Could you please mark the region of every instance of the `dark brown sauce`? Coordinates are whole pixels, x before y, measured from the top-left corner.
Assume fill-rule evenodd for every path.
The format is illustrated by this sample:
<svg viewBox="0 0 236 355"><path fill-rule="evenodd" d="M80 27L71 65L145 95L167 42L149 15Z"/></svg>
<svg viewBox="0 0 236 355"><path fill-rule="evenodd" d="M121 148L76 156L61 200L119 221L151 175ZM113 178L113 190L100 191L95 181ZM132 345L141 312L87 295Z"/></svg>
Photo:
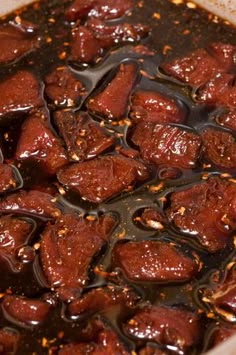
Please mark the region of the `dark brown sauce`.
<svg viewBox="0 0 236 355"><path fill-rule="evenodd" d="M116 197L98 207L83 200L73 193L68 193L59 199L62 209L72 208L82 213L114 212L118 217L120 222L114 233L109 246L94 262L103 270L110 271L111 249L116 242L119 234L125 231L125 240L156 239L166 241L176 241L189 255L194 249L204 264L197 278L187 283L171 284L135 283L130 286L146 301L156 304L163 302L167 305L183 305L193 310L198 310L200 306L197 289L205 283L208 275L222 264L234 258L233 246L229 247L220 252L210 255L200 247L198 243L183 235L170 224L167 229L157 232L134 223L134 218L145 207L158 207L161 212L164 207L159 198L167 195L172 191L201 180L202 173L217 174L224 173L213 168L202 170L200 164L195 170L181 171L181 176L174 180L165 180L163 189L157 193L149 193L148 186L158 184L161 180L154 169L152 180L145 185L139 186L134 192ZM156 55L145 59L142 65L144 70L151 76L156 76L160 62L166 61L199 47L203 47L212 42L221 41L227 43L236 44L236 30L220 20L216 23L209 20L209 14L202 10L188 8L184 3L177 6L165 0L145 0L142 7L136 6L131 16L127 19L131 22L145 22L151 26L152 34L142 42L156 51ZM64 21L64 9L69 1L42 0L37 7L30 5L20 13L22 18L37 24L42 38L40 50L33 52L13 65L2 65L0 72L0 80L22 68L29 68L40 80L56 66L64 65L65 61L58 58L58 54L69 49L62 44L69 41L70 25ZM22 334L17 354L47 354L50 347L56 354L60 345L78 340L82 341L89 324L88 319L72 321L65 313L65 305L58 301L57 307L53 310L45 323L38 327L24 328L10 322L1 314L0 319L0 326L14 327ZM210 109L202 105L195 105L191 98L191 90L160 73L153 81L143 76L136 87L152 89L176 98L183 106L188 113L185 126L198 132L207 125L216 125L209 115ZM0 293L10 289L15 294L20 294L30 297L38 297L50 291L45 283L37 256L34 263L26 263L20 273L13 272L6 263L1 261L0 266L1 274ZM97 88L103 77L124 60L128 59L138 61L143 59L142 55L132 53L128 45L107 54L96 66L82 70L71 64L75 74L82 80L89 95ZM11 160L15 150L20 126L24 118L24 114L18 121L14 120L9 124L2 123L0 132L3 156L5 160ZM24 164L18 168L23 178L23 187L29 189L33 185L55 184L54 178L48 180L36 167L29 164ZM136 345L122 333L122 320L126 320L129 315L125 314L114 308L105 318L125 342L131 351ZM117 127L106 123L106 127L112 131L125 134L123 138L117 138L116 145L129 146L129 129L126 125ZM107 280L103 277L92 274L87 289L107 284ZM36 230L28 245L32 246L39 241L44 222L38 218ZM218 320L212 320L202 315L203 330ZM123 285L130 284L120 273L118 278L109 281ZM205 343L190 351L191 354L199 354L203 349L207 349L207 338ZM43 347L42 338L51 340L50 345ZM12 14L0 22L5 22L14 18L16 14ZM161 15L159 21L152 16L156 11ZM54 38L50 44L46 43L45 37ZM84 101L75 109L85 109ZM168 45L170 49L163 55L163 48ZM64 332L63 339L58 338L59 332ZM6 132L8 133L8 140L3 139ZM56 22L49 22L50 17ZM93 118L100 121L99 117Z"/></svg>

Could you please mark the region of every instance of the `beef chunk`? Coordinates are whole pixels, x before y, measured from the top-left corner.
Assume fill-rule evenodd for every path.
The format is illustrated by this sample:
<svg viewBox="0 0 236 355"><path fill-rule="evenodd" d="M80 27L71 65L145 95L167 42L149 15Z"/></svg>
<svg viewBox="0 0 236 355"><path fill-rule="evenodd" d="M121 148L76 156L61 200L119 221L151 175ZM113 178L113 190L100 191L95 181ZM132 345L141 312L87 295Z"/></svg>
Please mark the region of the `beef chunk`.
<svg viewBox="0 0 236 355"><path fill-rule="evenodd" d="M3 299L2 306L4 313L11 321L27 325L31 325L35 326L43 322L47 316L51 308L50 304L38 299L31 299L24 297L13 295L5 295Z"/></svg>
<svg viewBox="0 0 236 355"><path fill-rule="evenodd" d="M174 355L174 352L172 352L166 349L159 348L156 346L152 345L147 345L146 347L141 349L138 353L138 355Z"/></svg>
<svg viewBox="0 0 236 355"><path fill-rule="evenodd" d="M42 106L43 103L39 88L39 84L35 78L30 72L21 70L6 79L0 83L0 117L4 115L16 112L23 111L23 112L28 111L33 108Z"/></svg>
<svg viewBox="0 0 236 355"><path fill-rule="evenodd" d="M15 213L32 214L40 217L53 218L60 216L61 212L56 203L56 199L49 194L34 190L27 191L21 190L21 191L10 195L0 200L0 212L7 213L12 212L10 213Z"/></svg>
<svg viewBox="0 0 236 355"><path fill-rule="evenodd" d="M20 246L25 245L28 240L32 231L33 227L30 223L23 219L21 219L11 216L8 215L0 217L0 255L11 257L16 256L17 250Z"/></svg>
<svg viewBox="0 0 236 355"><path fill-rule="evenodd" d="M12 23L8 23L0 26L0 45L1 49L0 56L0 63L7 63L15 60L20 58L24 55L28 53L38 46L38 41L33 30L33 34L32 32L27 31L27 28L25 28L19 24L18 26Z"/></svg>
<svg viewBox="0 0 236 355"><path fill-rule="evenodd" d="M197 135L181 128L167 125L157 125L159 124L141 122L136 127L131 138L132 142L139 147L142 158L151 162L157 165L166 164L170 166L174 166L184 168L195 168L201 143L201 138Z"/></svg>
<svg viewBox="0 0 236 355"><path fill-rule="evenodd" d="M115 0L111 1L103 0L75 0L72 4L66 11L65 15L67 20L72 21L83 18L87 16L90 17L94 17L106 20L116 19L124 15L126 11L132 8L133 4L133 0Z"/></svg>
<svg viewBox="0 0 236 355"><path fill-rule="evenodd" d="M213 333L210 340L211 342L212 347L214 347L230 338L231 336L236 335L236 328L232 326L222 325L222 324L216 328Z"/></svg>
<svg viewBox="0 0 236 355"><path fill-rule="evenodd" d="M163 64L162 67L165 73L176 78L177 79L192 86L197 86L201 85L206 82L218 73L224 71L224 66L213 57L204 49L198 49L181 58L178 58L171 62Z"/></svg>
<svg viewBox="0 0 236 355"><path fill-rule="evenodd" d="M235 64L236 52L236 46L230 44L226 44L219 42L215 43L213 43L209 45L208 49L211 54L223 65L225 71L229 71L233 68Z"/></svg>
<svg viewBox="0 0 236 355"><path fill-rule="evenodd" d="M73 215L68 214L61 217L56 220L55 224L49 224L43 232L40 251L40 256L43 270L50 287L60 288L59 293L61 292L62 297L71 297L83 287L87 284L89 267L93 258L101 249L105 245L112 230L116 222L112 216L106 215L92 221Z"/></svg>
<svg viewBox="0 0 236 355"><path fill-rule="evenodd" d="M144 181L148 179L149 173L146 167L142 163L129 158L126 158L120 155L108 155L110 156L105 156L82 163L76 163L64 168L57 174L59 182L61 183L70 189L80 194L82 198L92 202L97 203L104 201L126 190L130 190L135 183Z"/></svg>
<svg viewBox="0 0 236 355"><path fill-rule="evenodd" d="M18 332L10 328L6 327L0 329L0 354L5 355L10 354L14 354L16 350L19 339L19 335Z"/></svg>
<svg viewBox="0 0 236 355"><path fill-rule="evenodd" d="M120 65L116 74L112 80L108 82L105 88L101 91L96 94L88 100L87 105L88 109L92 112L108 120L116 120L124 118L126 114L128 106L129 100L130 95L138 74L138 67L136 63L132 62L125 62Z"/></svg>
<svg viewBox="0 0 236 355"><path fill-rule="evenodd" d="M236 131L236 110L231 110L233 111L227 111L223 113L218 117L217 118L217 123L218 123L223 126L232 130Z"/></svg>
<svg viewBox="0 0 236 355"><path fill-rule="evenodd" d="M169 281L167 282L176 281L182 281L190 279L198 272L198 266L193 260L181 253L173 246L169 244L161 242L152 241L133 242L129 242L124 244L118 244L114 247L113 254L113 262L122 269L128 278L134 281Z"/></svg>
<svg viewBox="0 0 236 355"><path fill-rule="evenodd" d="M210 252L215 252L222 249L229 243L232 230L236 229L236 216L235 212L236 200L236 185L225 180L222 180L217 177L212 177L204 183L196 184L183 190L172 193L170 197L171 206L167 210L167 214L170 220L179 228L184 232L190 234L189 237L198 239L202 246Z"/></svg>
<svg viewBox="0 0 236 355"><path fill-rule="evenodd" d="M152 208L146 208L142 213L140 219L141 222L144 226L159 230L163 229L164 228L163 223L166 223L166 218L158 211Z"/></svg>
<svg viewBox="0 0 236 355"><path fill-rule="evenodd" d="M28 160L39 163L43 168L47 174L52 175L56 173L56 171L67 163L67 159L65 151L59 138L57 138L49 127L45 120L45 118L38 113L30 116L25 120L21 128L21 133L19 138L15 155L16 159L24 161L24 160Z"/></svg>
<svg viewBox="0 0 236 355"><path fill-rule="evenodd" d="M59 351L59 355L69 355L74 354L81 355L85 354L94 355L113 354L120 355L127 355L129 354L125 349L123 345L118 338L114 331L109 329L101 330L97 336L96 342L83 343L73 344L69 344Z"/></svg>
<svg viewBox="0 0 236 355"><path fill-rule="evenodd" d="M17 186L18 182L16 179L15 174L13 168L9 165L0 163L0 193L2 193L9 190L15 189Z"/></svg>
<svg viewBox="0 0 236 355"><path fill-rule="evenodd" d="M129 290L125 288L121 288L109 286L102 288L97 288L87 293L82 297L78 299L71 302L68 308L70 315L75 316L80 316L85 314L90 315L94 313L104 311L109 308L113 306L124 306L131 307L137 301L137 297Z"/></svg>
<svg viewBox="0 0 236 355"><path fill-rule="evenodd" d="M157 92L151 91L136 91L132 98L131 113L132 119L136 122L142 121L162 124L169 123L182 123L184 120L185 112L180 107L174 99L165 96Z"/></svg>
<svg viewBox="0 0 236 355"><path fill-rule="evenodd" d="M67 150L71 159L78 161L88 160L97 156L109 148L111 148L114 142L114 138L112 136L108 136L108 132L92 120L88 114L79 112L76 113L68 111L57 111L54 116L55 122L59 130L60 134L63 138L67 147Z"/></svg>
<svg viewBox="0 0 236 355"><path fill-rule="evenodd" d="M236 143L233 135L227 132L214 129L208 128L203 131L201 136L203 144L203 154L204 158L211 162L215 165L221 168L226 169L232 169L236 171Z"/></svg>
<svg viewBox="0 0 236 355"><path fill-rule="evenodd" d="M75 106L78 102L83 92L83 86L81 82L77 79L67 67L59 67L55 69L45 77L45 92L47 97L57 106L66 106L68 107Z"/></svg>
<svg viewBox="0 0 236 355"><path fill-rule="evenodd" d="M196 94L196 98L199 102L203 102L215 106L222 106L236 108L236 91L235 78L232 74L221 73L214 77L204 85L200 87Z"/></svg>
<svg viewBox="0 0 236 355"><path fill-rule="evenodd" d="M184 350L199 342L200 326L198 318L194 313L173 307L155 306L144 308L139 310L132 319L129 320L125 326L125 330L130 336L144 340L150 340L165 345L171 345L176 347L180 350Z"/></svg>

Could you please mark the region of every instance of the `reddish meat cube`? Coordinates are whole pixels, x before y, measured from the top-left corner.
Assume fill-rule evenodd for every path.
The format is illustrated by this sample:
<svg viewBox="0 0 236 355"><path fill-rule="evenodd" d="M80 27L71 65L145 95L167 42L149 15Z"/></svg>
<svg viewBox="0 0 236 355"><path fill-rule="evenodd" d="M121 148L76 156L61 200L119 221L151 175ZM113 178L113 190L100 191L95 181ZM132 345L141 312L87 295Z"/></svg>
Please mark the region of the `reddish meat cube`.
<svg viewBox="0 0 236 355"><path fill-rule="evenodd" d="M95 38L94 34L91 30L84 26L80 26L75 28L72 33L71 50L69 59L74 62L83 63L95 63L99 57L103 54L103 47L99 40Z"/></svg>
<svg viewBox="0 0 236 355"><path fill-rule="evenodd" d="M0 202L0 212L9 213L32 214L40 217L53 218L60 216L61 212L56 203L56 199L49 194L34 190L27 191L21 190L21 191L10 195L4 198Z"/></svg>
<svg viewBox="0 0 236 355"><path fill-rule="evenodd" d="M213 57L204 49L198 49L181 58L178 58L171 62L163 64L162 67L165 73L176 78L177 79L192 86L197 86L201 85L205 83L214 76L218 73L224 71L224 67L218 60Z"/></svg>
<svg viewBox="0 0 236 355"><path fill-rule="evenodd" d="M24 297L13 295L5 295L3 299L2 306L3 311L7 318L12 321L18 323L27 325L31 325L35 326L43 322L47 316L50 310L51 306L50 304L38 299L31 299Z"/></svg>
<svg viewBox="0 0 236 355"><path fill-rule="evenodd" d="M164 350L153 345L147 345L145 348L141 349L138 353L138 355L173 355L175 354L166 349Z"/></svg>
<svg viewBox="0 0 236 355"><path fill-rule="evenodd" d="M8 257L12 257L16 256L17 249L27 243L33 229L33 225L28 222L28 221L7 215L8 216L1 216L0 219L0 254Z"/></svg>
<svg viewBox="0 0 236 355"><path fill-rule="evenodd" d="M164 228L163 223L166 223L166 219L161 213L156 210L152 208L146 208L142 213L140 219L141 222L144 226L152 228L157 230L161 230Z"/></svg>
<svg viewBox="0 0 236 355"><path fill-rule="evenodd" d="M216 106L223 106L235 108L236 106L236 87L234 83L235 77L230 74L222 73L215 76L198 90L196 95L196 99L200 102L204 102L204 103Z"/></svg>
<svg viewBox="0 0 236 355"><path fill-rule="evenodd" d="M232 110L232 111L225 112L223 113L218 117L217 118L217 123L218 123L223 126L232 130L236 131L236 110Z"/></svg>
<svg viewBox="0 0 236 355"><path fill-rule="evenodd" d="M87 108L92 112L108 120L116 120L124 118L127 112L130 94L137 79L138 73L138 65L133 62L125 62L120 65L116 74L111 81L107 83L106 87L101 91L96 94L88 100L87 104Z"/></svg>
<svg viewBox="0 0 236 355"><path fill-rule="evenodd" d="M4 355L11 354L15 354L17 347L17 346L19 339L19 333L16 331L8 327L4 328L1 328L0 331L0 354Z"/></svg>
<svg viewBox="0 0 236 355"><path fill-rule="evenodd" d="M132 142L139 147L142 158L151 162L157 165L166 164L170 166L185 168L195 168L198 157L201 144L201 138L196 134L178 127L167 125L157 125L159 124L141 122L136 127L131 138Z"/></svg>
<svg viewBox="0 0 236 355"><path fill-rule="evenodd" d="M54 70L49 74L45 77L45 92L47 97L57 106L65 106L69 107L74 106L78 103L79 100L82 95L84 89L82 84L72 73L67 67L59 67Z"/></svg>
<svg viewBox="0 0 236 355"><path fill-rule="evenodd" d="M28 54L31 51L38 46L38 40L35 36L35 33L30 32L20 24L18 25L12 23L8 23L0 26L0 45L1 49L0 56L0 63L7 63L15 60L20 58L24 55Z"/></svg>
<svg viewBox="0 0 236 355"><path fill-rule="evenodd" d="M13 113L21 111L26 112L33 108L39 107L43 105L43 101L41 95L39 84L35 78L30 72L22 70L0 82L0 117L4 115Z"/></svg>
<svg viewBox="0 0 236 355"><path fill-rule="evenodd" d="M127 352L114 331L107 329L105 329L98 334L96 342L83 343L75 344L69 344L59 351L59 355L69 355L73 354L80 355L86 354L93 355L102 355L106 354L123 355L128 355L129 353Z"/></svg>
<svg viewBox="0 0 236 355"><path fill-rule="evenodd" d="M236 185L225 180L222 180L216 177L213 177L205 182L194 185L181 191L172 193L170 197L171 206L167 210L167 214L170 220L185 233L189 233L189 238L196 238L202 245L206 249L210 252L215 252L224 248L232 240L230 238L232 231L236 229Z"/></svg>
<svg viewBox="0 0 236 355"><path fill-rule="evenodd" d="M59 182L61 183L70 189L80 194L82 198L95 203L102 202L126 190L131 190L132 186L139 182L143 182L149 178L149 173L146 167L142 163L129 158L124 157L120 155L110 155L97 158L90 161L80 163L76 163L62 169L57 175Z"/></svg>
<svg viewBox="0 0 236 355"><path fill-rule="evenodd" d="M211 343L211 346L214 347L220 344L230 338L231 336L236 335L236 328L232 326L222 325L222 324L216 328L212 334L210 339Z"/></svg>
<svg viewBox="0 0 236 355"><path fill-rule="evenodd" d="M37 163L41 165L47 174L52 175L56 173L56 171L67 163L67 159L65 151L59 138L56 137L46 122L44 117L39 113L30 116L25 120L21 128L21 133L18 142L15 154L15 158L22 161L29 160Z"/></svg>
<svg viewBox="0 0 236 355"><path fill-rule="evenodd" d="M200 326L198 317L194 313L184 310L172 307L156 306L140 309L133 318L129 320L125 326L126 332L132 337L156 342L165 345L171 345L180 350L185 350L198 342L200 337Z"/></svg>
<svg viewBox="0 0 236 355"><path fill-rule="evenodd" d="M116 19L124 15L126 11L132 8L133 4L133 0L115 0L111 1L103 0L75 0L72 4L66 11L65 15L67 20L72 21L83 18L87 16L90 17L94 17L106 20Z"/></svg>
<svg viewBox="0 0 236 355"><path fill-rule="evenodd" d="M60 134L63 138L67 147L67 150L71 159L73 160L80 161L87 160L95 157L113 146L114 142L114 137L108 135L107 131L99 126L99 124L93 121L88 114L79 112L76 113L68 111L57 111L54 116L55 122L59 130Z"/></svg>
<svg viewBox="0 0 236 355"><path fill-rule="evenodd" d="M183 123L185 116L185 111L177 103L174 99L165 96L157 92L151 91L136 91L132 98L131 114L132 119L136 122L142 121L162 124L169 123Z"/></svg>
<svg viewBox="0 0 236 355"><path fill-rule="evenodd" d="M92 315L92 314L106 310L113 306L123 306L132 307L138 298L129 290L125 288L121 288L109 286L105 288L97 288L87 293L81 298L78 299L71 302L68 308L70 315L75 316L80 316L86 314Z"/></svg>
<svg viewBox="0 0 236 355"><path fill-rule="evenodd" d="M215 43L210 44L208 48L210 53L216 58L218 62L219 62L223 65L225 72L229 71L233 68L235 64L236 50L236 46L230 44L226 44L219 42Z"/></svg>
<svg viewBox="0 0 236 355"><path fill-rule="evenodd" d="M183 281L191 279L198 271L198 266L195 261L181 253L173 246L169 244L161 242L151 241L132 242L118 244L114 247L113 254L113 258L114 264L120 267L128 278L134 281L151 281L155 282L160 281L166 281L170 282L175 281Z"/></svg>
<svg viewBox="0 0 236 355"><path fill-rule="evenodd" d="M9 165L0 163L0 193L2 193L9 190L14 189L16 188L18 183L16 180L15 174L13 168Z"/></svg>
<svg viewBox="0 0 236 355"><path fill-rule="evenodd" d="M203 157L212 163L217 166L224 169L232 169L236 171L236 144L235 139L232 134L224 131L208 128L203 131L201 136L203 144Z"/></svg>
<svg viewBox="0 0 236 355"><path fill-rule="evenodd" d="M116 223L115 219L109 215L105 215L95 220L85 219L81 217L67 214L56 220L55 224L49 224L43 232L40 251L40 256L43 270L50 287L59 288L59 293L64 297L73 298L73 295L79 291L88 282L88 271L93 257L98 254L106 243Z"/></svg>

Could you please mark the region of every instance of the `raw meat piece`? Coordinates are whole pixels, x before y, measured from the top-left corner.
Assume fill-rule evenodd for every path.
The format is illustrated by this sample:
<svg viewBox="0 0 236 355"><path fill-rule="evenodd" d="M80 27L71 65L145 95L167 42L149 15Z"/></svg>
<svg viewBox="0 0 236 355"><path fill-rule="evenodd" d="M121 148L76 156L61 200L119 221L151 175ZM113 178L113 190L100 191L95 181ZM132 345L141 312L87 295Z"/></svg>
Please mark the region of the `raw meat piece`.
<svg viewBox="0 0 236 355"><path fill-rule="evenodd" d="M27 243L33 228L33 226L25 220L17 218L12 216L7 215L0 217L0 255L11 257L12 256L16 256L17 249Z"/></svg>
<svg viewBox="0 0 236 355"><path fill-rule="evenodd" d="M9 114L17 113L22 112L28 112L30 109L39 107L43 105L43 102L40 91L39 84L34 76L30 72L21 70L11 76L7 77L5 80L0 82L0 117Z"/></svg>
<svg viewBox="0 0 236 355"><path fill-rule="evenodd" d="M15 354L15 353L19 339L19 333L15 330L12 329L8 327L6 327L0 329L0 354L4 355L11 354Z"/></svg>
<svg viewBox="0 0 236 355"><path fill-rule="evenodd" d="M113 250L113 260L114 264L120 267L128 278L134 281L151 281L155 282L160 281L170 282L177 281L183 281L191 279L198 271L198 266L195 261L181 253L171 244L149 240L147 241L122 243L115 246Z"/></svg>
<svg viewBox="0 0 236 355"><path fill-rule="evenodd" d="M204 49L198 49L181 58L178 58L173 61L169 63L166 63L161 66L165 73L176 78L177 79L192 86L197 86L201 85L205 83L218 73L225 71L224 66L213 57Z"/></svg>
<svg viewBox="0 0 236 355"><path fill-rule="evenodd" d="M138 73L138 65L133 62L123 62L119 67L117 72L111 81L107 83L106 87L101 91L96 94L88 100L87 104L88 110L108 120L116 120L124 118L126 114L128 108L129 98L134 85L137 79Z"/></svg>
<svg viewBox="0 0 236 355"><path fill-rule="evenodd" d="M136 91L132 98L131 113L132 119L136 122L142 121L162 124L169 123L182 123L184 120L186 112L181 108L173 98L170 98L159 93L154 91Z"/></svg>
<svg viewBox="0 0 236 355"><path fill-rule="evenodd" d="M231 240L232 231L236 229L236 185L225 180L215 177L211 177L205 182L191 186L180 191L175 192L171 194L170 199L171 204L170 208L166 211L169 218L174 224L184 232L189 234L189 238L197 239L202 245L206 249L210 252L215 252L224 248Z"/></svg>
<svg viewBox="0 0 236 355"><path fill-rule="evenodd" d="M41 165L47 174L52 175L56 173L56 171L67 163L67 159L65 151L59 138L56 137L45 121L45 117L38 113L30 116L25 120L21 128L21 132L16 149L15 158L22 161L29 160L37 163Z"/></svg>
<svg viewBox="0 0 236 355"><path fill-rule="evenodd" d="M0 26L0 46L1 50L0 55L0 63L6 63L14 61L29 53L38 46L38 40L35 35L35 31L28 32L26 27L25 29L21 24L17 25L13 23L8 23Z"/></svg>
<svg viewBox="0 0 236 355"><path fill-rule="evenodd" d="M232 111L225 112L220 115L217 119L217 123L218 123L223 126L232 130L236 131L236 110L232 110Z"/></svg>
<svg viewBox="0 0 236 355"><path fill-rule="evenodd" d="M233 169L236 173L236 144L235 139L233 135L225 131L208 128L203 131L201 135L203 144L203 155L205 159L206 159L218 167L225 169Z"/></svg>
<svg viewBox="0 0 236 355"><path fill-rule="evenodd" d="M173 308L162 306L153 306L140 309L133 318L129 320L125 326L125 330L130 336L144 340L154 341L164 345L171 345L176 347L180 350L185 350L198 342L200 337L200 326L198 317L194 313L184 310L172 307Z"/></svg>
<svg viewBox="0 0 236 355"><path fill-rule="evenodd" d="M13 295L5 295L3 299L2 306L5 315L12 321L17 323L21 323L27 325L35 326L43 322L47 316L51 308L50 304L38 299L30 299L25 297Z"/></svg>
<svg viewBox="0 0 236 355"><path fill-rule="evenodd" d="M1 163L0 164L0 193L2 193L6 191L14 189L17 187L18 183L16 180L16 179L13 168L9 165Z"/></svg>
<svg viewBox="0 0 236 355"><path fill-rule="evenodd" d="M65 14L67 21L75 21L79 19L83 18L87 16L90 17L94 17L106 20L116 19L124 15L128 10L132 8L133 4L133 0L115 0L111 1L103 0L75 0L70 7L66 10Z"/></svg>
<svg viewBox="0 0 236 355"><path fill-rule="evenodd" d="M75 113L68 111L57 111L54 115L55 122L59 130L60 134L63 138L67 147L67 150L71 159L78 161L88 160L97 156L106 150L112 147L114 143L114 136L108 136L107 131L99 126L99 124L93 121L88 114L80 112Z"/></svg>
<svg viewBox="0 0 236 355"><path fill-rule="evenodd" d="M200 87L196 94L196 98L198 102L203 102L210 105L217 106L223 106L231 108L236 108L236 86L234 83L235 79L234 75L224 73L220 73L215 76L204 85Z"/></svg>
<svg viewBox="0 0 236 355"><path fill-rule="evenodd" d="M142 122L138 124L133 133L131 139L134 144L139 147L142 158L151 162L157 165L166 164L164 165L186 168L195 168L198 157L201 144L201 138L196 134L178 127L167 125L158 125L158 124Z"/></svg>
<svg viewBox="0 0 236 355"><path fill-rule="evenodd" d="M88 273L91 262L94 256L98 254L106 243L116 223L115 219L110 215L104 215L97 219L91 221L82 217L67 214L57 219L55 224L49 224L42 234L42 238L40 252L40 256L43 270L50 287L59 288L59 292L63 298L71 298L81 290L86 284L88 280Z"/></svg>
<svg viewBox="0 0 236 355"><path fill-rule="evenodd" d="M125 288L121 288L109 286L102 288L97 288L87 293L80 298L71 302L69 306L68 305L69 314L73 316L83 316L84 314L91 315L98 312L104 311L109 308L113 306L123 306L132 307L138 298L129 290Z"/></svg>
<svg viewBox="0 0 236 355"><path fill-rule="evenodd" d="M56 203L56 198L46 193L39 191L34 190L26 191L22 190L18 192L10 195L0 200L0 212L9 213L32 214L40 217L53 218L60 216L61 212Z"/></svg>
<svg viewBox="0 0 236 355"><path fill-rule="evenodd" d="M130 190L136 183L146 181L149 177L149 173L144 164L133 159L127 158L120 155L109 155L101 157L92 160L80 163L76 163L64 168L58 172L57 176L60 183L61 183L70 189L80 194L82 198L92 202L97 203L104 201L126 190Z"/></svg>
<svg viewBox="0 0 236 355"><path fill-rule="evenodd" d="M83 92L83 85L67 67L61 67L54 69L51 73L46 76L45 81L45 92L47 97L57 106L66 106L68 107L75 106L78 102Z"/></svg>

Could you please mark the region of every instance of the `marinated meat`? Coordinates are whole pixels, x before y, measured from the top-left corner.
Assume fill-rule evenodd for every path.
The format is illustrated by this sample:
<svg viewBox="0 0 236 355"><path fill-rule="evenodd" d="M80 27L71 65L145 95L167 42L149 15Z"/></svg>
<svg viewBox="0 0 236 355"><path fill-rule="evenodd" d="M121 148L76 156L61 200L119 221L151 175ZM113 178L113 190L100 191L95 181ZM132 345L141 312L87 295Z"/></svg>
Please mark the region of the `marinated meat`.
<svg viewBox="0 0 236 355"><path fill-rule="evenodd" d="M118 244L114 247L113 254L113 260L114 264L120 267L129 280L138 281L151 281L155 282L162 281L168 282L179 281L185 281L191 279L198 271L198 265L194 260L186 256L171 244L148 240L149 241L131 242L122 244Z"/></svg>
<svg viewBox="0 0 236 355"><path fill-rule="evenodd" d="M232 111L225 112L220 115L217 119L217 123L219 123L221 125L234 131L236 131L236 110L232 110Z"/></svg>
<svg viewBox="0 0 236 355"><path fill-rule="evenodd" d="M197 90L196 98L198 102L203 102L210 105L217 106L222 106L232 108L236 108L236 95L235 76L230 74L220 73L207 82Z"/></svg>
<svg viewBox="0 0 236 355"><path fill-rule="evenodd" d="M42 234L40 253L40 257L43 268L43 270L50 287L56 288L62 296L69 299L77 296L79 291L85 286L88 280L88 272L93 258L100 252L102 248L108 241L108 239L116 223L113 217L109 215L104 215L97 219L91 221L82 217L67 214L62 216L55 221L55 224L49 224L45 229Z"/></svg>
<svg viewBox="0 0 236 355"><path fill-rule="evenodd" d="M29 116L24 122L21 128L21 132L16 150L15 157L18 160L24 161L27 160L32 161L39 164L44 169L47 174L52 175L56 173L58 169L67 164L67 159L66 153L59 138L56 137L46 122L44 117L40 113Z"/></svg>
<svg viewBox="0 0 236 355"><path fill-rule="evenodd" d="M132 8L133 4L133 0L115 0L111 1L103 0L75 0L70 7L66 10L65 15L67 20L72 21L86 17L94 17L106 20L116 19L124 15L128 10Z"/></svg>
<svg viewBox="0 0 236 355"><path fill-rule="evenodd" d="M14 216L7 215L0 217L0 255L9 257L16 256L18 248L26 244L30 236L33 229L33 225L26 220L14 217Z"/></svg>
<svg viewBox="0 0 236 355"><path fill-rule="evenodd" d="M233 135L225 131L208 128L206 128L201 135L203 144L203 154L204 158L215 165L220 168L227 169L231 169L236 172L236 144L235 139Z"/></svg>
<svg viewBox="0 0 236 355"><path fill-rule="evenodd" d="M56 203L56 198L46 193L40 191L32 190L26 191L22 190L18 192L5 197L0 200L0 212L5 213L15 213L35 215L39 217L54 218L60 216L61 212Z"/></svg>
<svg viewBox="0 0 236 355"><path fill-rule="evenodd" d="M79 112L76 113L68 111L57 111L54 115L54 119L57 126L59 130L60 134L63 138L67 148L67 150L71 159L77 161L81 161L88 160L97 156L113 146L114 142L114 136L108 135L108 131L101 127L91 119L89 115L85 113Z"/></svg>
<svg viewBox="0 0 236 355"><path fill-rule="evenodd" d="M204 248L210 252L215 252L224 248L231 240L230 236L236 227L236 217L235 213L236 199L236 185L225 180L222 180L216 177L211 177L205 182L191 186L180 191L175 192L170 195L170 207L166 211L169 218L181 231L188 234L189 238L193 238L198 240Z"/></svg>
<svg viewBox="0 0 236 355"><path fill-rule="evenodd" d="M88 100L87 104L87 108L92 112L108 120L118 120L124 118L127 112L129 100L130 95L138 75L138 65L133 62L125 62L120 65L116 74L111 81L108 82L105 88L101 91L96 94Z"/></svg>
<svg viewBox="0 0 236 355"><path fill-rule="evenodd" d="M186 113L184 109L180 107L174 99L170 98L159 93L154 91L143 91L139 90L141 91L136 91L132 98L131 113L132 119L136 122L142 121L147 122L151 122L159 124L174 123L183 123Z"/></svg>
<svg viewBox="0 0 236 355"><path fill-rule="evenodd" d="M24 112L28 112L30 109L37 108L43 105L43 101L41 95L40 85L34 76L29 71L21 70L8 77L3 81L0 82L0 117L9 114Z"/></svg>
<svg viewBox="0 0 236 355"><path fill-rule="evenodd" d="M180 350L185 350L198 342L200 338L200 325L198 317L193 313L179 308L160 306L151 306L153 307L148 307L138 310L134 317L128 321L125 327L126 332L132 337L156 342L165 345L171 345Z"/></svg>
<svg viewBox="0 0 236 355"><path fill-rule="evenodd" d="M0 56L0 63L7 63L17 60L15 59L19 59L24 55L25 55L37 47L39 43L34 31L27 31L27 28L26 28L20 24L8 23L9 24L4 24L0 26L0 45L1 49ZM28 27L32 28L29 23Z"/></svg>
<svg viewBox="0 0 236 355"><path fill-rule="evenodd" d="M19 339L19 334L17 331L7 327L0 329L0 353L4 355L5 354L11 354L15 353Z"/></svg>
<svg viewBox="0 0 236 355"><path fill-rule="evenodd" d="M109 286L102 288L97 288L87 293L80 298L71 302L68 307L69 314L73 316L83 316L85 313L87 316L98 312L105 311L113 306L120 307L132 307L138 299L138 297L128 289Z"/></svg>
<svg viewBox="0 0 236 355"><path fill-rule="evenodd" d="M83 85L67 67L59 67L55 69L45 77L45 93L49 100L53 102L57 106L62 106L71 107L76 105L80 99L83 94L84 89Z"/></svg>
<svg viewBox="0 0 236 355"><path fill-rule="evenodd" d="M64 168L58 172L57 176L60 183L61 183L70 189L80 194L83 199L96 203L104 201L124 191L129 191L137 183L143 182L148 179L149 175L148 170L143 163L129 158L126 158L120 155L106 155L93 160L80 163L76 163Z"/></svg>
<svg viewBox="0 0 236 355"><path fill-rule="evenodd" d="M167 125L161 125L153 123L140 122L136 127L131 137L132 142L139 147L142 158L151 162L157 165L166 164L166 165L184 168L194 168L196 165L201 144L201 138L196 134L178 127Z"/></svg>
<svg viewBox="0 0 236 355"><path fill-rule="evenodd" d="M219 344L225 341L231 337L232 336L236 334L236 328L232 326L223 325L219 325L214 331L211 337L212 347L214 347Z"/></svg>
<svg viewBox="0 0 236 355"><path fill-rule="evenodd" d="M13 295L5 295L3 299L2 306L3 311L10 321L27 325L36 326L43 322L46 318L49 313L51 307L50 304L45 302L38 299L30 299L25 297Z"/></svg>
<svg viewBox="0 0 236 355"><path fill-rule="evenodd" d="M225 71L229 71L233 69L235 65L236 51L236 46L234 45L217 42L215 43L211 43L208 47L209 52L217 59L217 61L221 63L224 67Z"/></svg>
<svg viewBox="0 0 236 355"><path fill-rule="evenodd" d="M6 164L0 163L0 193L7 192L5 191L11 190L16 188L18 184L18 182L16 179L16 177L12 166Z"/></svg>
<svg viewBox="0 0 236 355"><path fill-rule="evenodd" d="M159 348L156 346L152 346L148 345L144 348L142 349L137 353L140 355L174 355L174 353L166 349Z"/></svg>

